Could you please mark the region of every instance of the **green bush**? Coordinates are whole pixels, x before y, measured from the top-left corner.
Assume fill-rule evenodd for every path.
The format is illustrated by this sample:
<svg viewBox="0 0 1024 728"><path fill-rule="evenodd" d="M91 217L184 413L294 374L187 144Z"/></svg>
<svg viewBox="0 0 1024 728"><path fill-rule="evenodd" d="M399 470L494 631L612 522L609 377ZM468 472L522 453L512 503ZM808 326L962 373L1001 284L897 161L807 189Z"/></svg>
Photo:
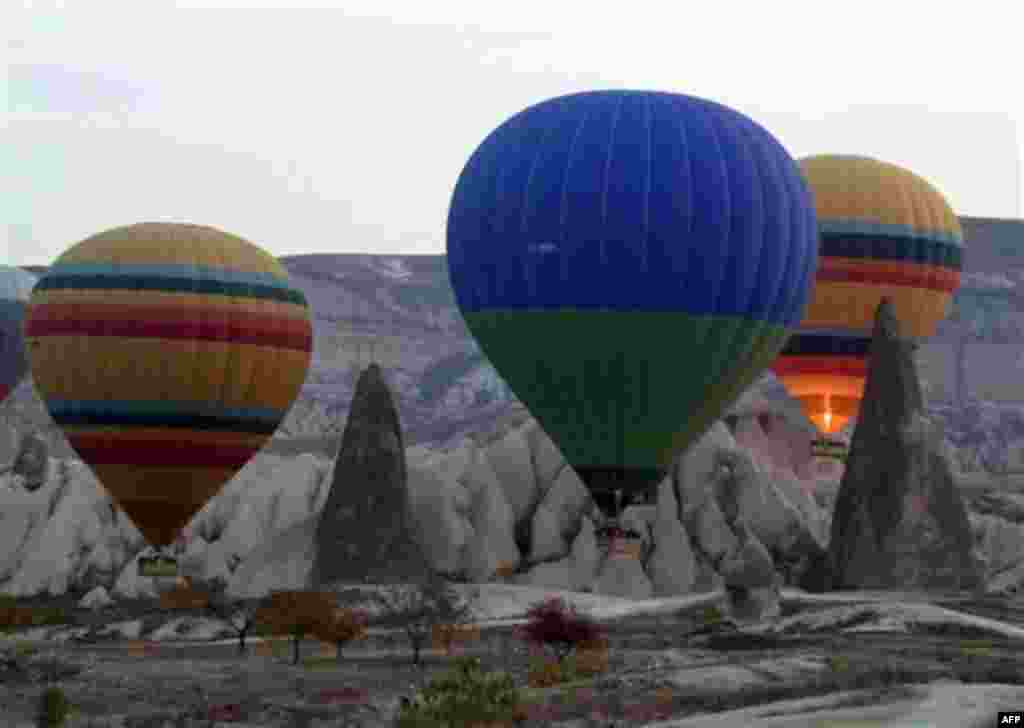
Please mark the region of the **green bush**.
<svg viewBox="0 0 1024 728"><path fill-rule="evenodd" d="M49 687L43 693L40 699L38 725L49 728L62 725L71 711L71 707L60 687Z"/></svg>
<svg viewBox="0 0 1024 728"><path fill-rule="evenodd" d="M402 707L399 714L397 724L400 728L438 728L469 725L477 722L510 721L514 719L520 698L511 676L501 672L487 673L483 671L478 658L465 657L456 659L456 667L444 675L431 681L409 704Z"/></svg>
<svg viewBox="0 0 1024 728"><path fill-rule="evenodd" d="M39 651L39 648L30 642L18 640L14 646L15 655L20 658L25 657L29 657L35 654Z"/></svg>
<svg viewBox="0 0 1024 728"><path fill-rule="evenodd" d="M34 625L39 626L53 626L67 624L69 620L68 616L62 608L48 608L36 610L33 616L32 620Z"/></svg>
<svg viewBox="0 0 1024 728"><path fill-rule="evenodd" d="M829 669L834 673L845 672L850 669L850 660L844 655L830 655L827 661Z"/></svg>
<svg viewBox="0 0 1024 728"><path fill-rule="evenodd" d="M705 625L715 625L719 624L723 621L724 616L720 608L716 606L708 606L702 611L700 619L701 623Z"/></svg>

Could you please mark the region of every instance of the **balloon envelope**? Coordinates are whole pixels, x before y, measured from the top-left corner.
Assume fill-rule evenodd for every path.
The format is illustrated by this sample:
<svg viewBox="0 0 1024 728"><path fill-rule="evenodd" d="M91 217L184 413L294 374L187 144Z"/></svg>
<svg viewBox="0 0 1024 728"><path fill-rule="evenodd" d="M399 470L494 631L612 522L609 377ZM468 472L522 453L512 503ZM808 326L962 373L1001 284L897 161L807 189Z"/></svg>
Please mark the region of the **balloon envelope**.
<svg viewBox="0 0 1024 728"><path fill-rule="evenodd" d="M867 372L867 357L876 309L883 298L890 298L904 335L915 339L931 336L948 311L953 293L959 284L963 250L963 237L958 218L940 193L924 179L901 167L865 157L827 155L804 158L800 163L814 196L820 233L819 260L812 297L799 328L772 367L792 395L800 400L807 415L823 433L838 433L859 410Z"/></svg>
<svg viewBox="0 0 1024 728"><path fill-rule="evenodd" d="M10 393L22 380L28 369L28 362L23 335L23 325L26 307L37 277L17 267L2 265L0 269L0 402L3 402Z"/></svg>
<svg viewBox="0 0 1024 728"><path fill-rule="evenodd" d="M447 225L447 262L458 305L480 347L594 493L647 490L654 487L674 453L693 443L777 355L791 327L800 321L816 259L815 217L811 198L795 162L769 133L745 116L715 103L682 95L637 91L599 91L554 98L520 112L491 133L468 160L454 191Z"/></svg>
<svg viewBox="0 0 1024 728"><path fill-rule="evenodd" d="M302 386L311 357L312 337L309 309L304 295L290 285L286 271L271 255L243 239L207 227L180 224L146 223L113 229L84 240L64 253L41 279L33 293L26 329L32 373L50 412L72 445L152 545L167 546L191 518L263 445L280 423Z"/></svg>

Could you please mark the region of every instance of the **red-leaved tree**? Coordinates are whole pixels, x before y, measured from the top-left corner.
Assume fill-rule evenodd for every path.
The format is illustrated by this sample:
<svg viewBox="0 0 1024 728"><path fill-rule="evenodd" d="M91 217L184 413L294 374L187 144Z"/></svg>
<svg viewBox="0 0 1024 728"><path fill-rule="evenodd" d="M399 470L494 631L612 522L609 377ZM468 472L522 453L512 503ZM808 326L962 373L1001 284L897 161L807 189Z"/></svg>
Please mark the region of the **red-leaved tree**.
<svg viewBox="0 0 1024 728"><path fill-rule="evenodd" d="M574 606L557 597L552 597L533 605L526 614L528 622L517 629L519 636L527 642L545 647L553 652L560 664L581 644L597 642L602 636L602 629L590 616L579 613Z"/></svg>

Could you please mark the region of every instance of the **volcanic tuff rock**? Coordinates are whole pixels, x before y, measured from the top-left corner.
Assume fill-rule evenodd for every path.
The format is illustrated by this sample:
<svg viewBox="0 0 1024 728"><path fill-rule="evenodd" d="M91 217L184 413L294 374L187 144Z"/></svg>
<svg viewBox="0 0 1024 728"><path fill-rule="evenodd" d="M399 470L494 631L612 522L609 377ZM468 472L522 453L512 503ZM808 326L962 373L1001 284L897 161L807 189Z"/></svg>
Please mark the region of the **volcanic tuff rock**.
<svg viewBox="0 0 1024 728"><path fill-rule="evenodd" d="M597 593L634 599L647 599L653 597L653 587L639 560L632 556L617 556L611 555L603 560L598 576L593 585L593 591Z"/></svg>
<svg viewBox="0 0 1024 728"><path fill-rule="evenodd" d="M421 539L413 535L414 524L409 508L405 451L399 419L390 391L377 364L371 364L360 376L335 465L329 494L316 531L316 552L311 579L316 588L338 582L362 582L383 583L420 577L427 572L428 564L422 552Z"/></svg>
<svg viewBox="0 0 1024 728"><path fill-rule="evenodd" d="M792 543L789 525L807 532L801 510L788 504L782 488L761 492L774 479L720 422L685 454L659 486L664 495L656 505L627 507L622 519L635 516L645 546L640 560L626 564L606 557L597 543L590 496L536 422L529 419L497 439L468 439L451 451L414 447L405 450L407 483L403 497L414 518L413 537L426 562L439 571L461 574L473 581L494 580L500 568L517 568L514 582L575 590L608 590L640 597L653 592L664 595L702 592L722 586L722 576L714 569L728 556L736 558L740 544L722 514L716 492L719 465L726 459L734 462L741 511L749 512L752 532L782 546ZM327 521L328 499L379 496L380 487L368 482L367 471L380 474L393 485L399 478L399 435L380 420L371 419L370 436L359 404L351 416L348 438L332 480L330 462L307 453L294 458L260 454L205 507L187 528L182 565L194 579L226 581L230 593L253 596L274 588L306 588L317 553L317 530ZM118 596L153 593L148 579L138 577L134 563L141 540L80 462L59 460L47 483L34 494L13 486L0 515L10 526L9 556L0 565L12 578L2 588L20 594L103 585ZM354 457L360 442L365 449L390 450L393 460L374 463ZM338 509L358 507L359 500L341 503ZM344 529L345 547L352 529ZM345 478L347 456L352 464Z"/></svg>
<svg viewBox="0 0 1024 728"><path fill-rule="evenodd" d="M744 502L756 480L752 461L737 450L721 450L717 457L718 464L714 471L714 494L725 523L735 537L734 544L716 564L718 572L722 575L728 596L726 607L734 619L753 621L778 614L780 599L780 580L776 571L776 566L768 550L750 526L743 511L751 508ZM750 514L756 518L756 512Z"/></svg>
<svg viewBox="0 0 1024 728"><path fill-rule="evenodd" d="M659 486L657 499L658 507L651 531L653 549L648 561L647 568L655 596L689 593L694 590L697 579L697 562L686 530L677 517L678 509L671 479L665 479Z"/></svg>
<svg viewBox="0 0 1024 728"><path fill-rule="evenodd" d="M900 338L899 328L891 304L884 300L877 311L870 353L869 368L862 405L841 484L831 528L830 563L834 588L971 589L981 581L980 567L973 555L973 539L964 504L953 480L951 465L943 451L941 430L925 416L923 398L913 357L914 344Z"/></svg>
<svg viewBox="0 0 1024 728"><path fill-rule="evenodd" d="M27 432L21 439L17 452L11 465L11 473L21 478L24 488L30 492L37 490L46 482L49 463L49 449L44 438L36 432Z"/></svg>
<svg viewBox="0 0 1024 728"><path fill-rule="evenodd" d="M98 610L108 606L113 602L106 589L102 586L97 586L82 597L78 604L79 607Z"/></svg>

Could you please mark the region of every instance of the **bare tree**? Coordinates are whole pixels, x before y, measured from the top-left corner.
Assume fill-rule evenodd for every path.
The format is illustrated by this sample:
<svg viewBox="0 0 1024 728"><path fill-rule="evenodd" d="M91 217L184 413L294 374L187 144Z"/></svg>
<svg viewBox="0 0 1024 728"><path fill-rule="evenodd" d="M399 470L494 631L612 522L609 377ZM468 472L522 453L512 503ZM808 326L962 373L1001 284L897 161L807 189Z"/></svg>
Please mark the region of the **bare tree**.
<svg viewBox="0 0 1024 728"><path fill-rule="evenodd" d="M246 639L251 633L256 623L257 614L259 605L254 602L229 597L223 592L211 595L207 603L207 610L230 627L238 639L238 652L240 656L246 654Z"/></svg>
<svg viewBox="0 0 1024 728"><path fill-rule="evenodd" d="M373 599L381 608L386 622L398 626L405 631L412 648L414 665L421 666L421 651L438 626L464 624L470 621L479 592L473 589L464 594L460 593L449 580L439 573L431 572L424 581L419 583L391 585L374 594Z"/></svg>
<svg viewBox="0 0 1024 728"><path fill-rule="evenodd" d="M288 635L291 639L293 649L292 664L298 664L300 656L300 642L308 635L314 634L317 628L336 607L334 596L328 592L296 590L274 592L271 596L270 603L261 605L256 614L255 621L265 627L271 634Z"/></svg>

